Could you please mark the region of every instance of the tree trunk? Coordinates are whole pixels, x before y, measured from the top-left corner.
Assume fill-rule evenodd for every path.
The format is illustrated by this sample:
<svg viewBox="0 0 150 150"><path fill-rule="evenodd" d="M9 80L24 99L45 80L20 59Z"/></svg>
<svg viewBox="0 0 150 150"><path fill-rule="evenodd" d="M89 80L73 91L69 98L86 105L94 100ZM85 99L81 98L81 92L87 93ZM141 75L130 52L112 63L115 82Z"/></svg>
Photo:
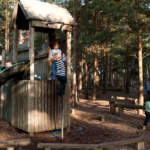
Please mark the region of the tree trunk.
<svg viewBox="0 0 150 150"><path fill-rule="evenodd" d="M8 10L9 12L9 6L8 8L9 4L9 0L6 0L5 3L6 8L5 9L5 52L8 53L9 51L9 15ZM5 58L4 57L4 59L5 59Z"/></svg>
<svg viewBox="0 0 150 150"><path fill-rule="evenodd" d="M76 94L77 92L77 83L76 68L76 42L77 38L76 33L77 35L76 31L77 33L75 26L74 28L74 35L73 33L74 38L74 42L73 57L73 79L72 83L73 81L72 85L73 83L72 88L72 100L73 106L77 106L76 105L78 101Z"/></svg>
<svg viewBox="0 0 150 150"><path fill-rule="evenodd" d="M109 87L112 87L112 56L110 56L109 59Z"/></svg>
<svg viewBox="0 0 150 150"><path fill-rule="evenodd" d="M106 61L106 56L104 51L103 56L103 93L106 93L106 68L107 70Z"/></svg>
<svg viewBox="0 0 150 150"><path fill-rule="evenodd" d="M129 57L128 53L129 53L128 47L127 46L126 53L126 70L125 83L125 92L128 93L129 93L129 87L130 89L129 84Z"/></svg>
<svg viewBox="0 0 150 150"><path fill-rule="evenodd" d="M79 67L78 80L78 90L81 91L82 89L82 78L83 66L83 62L82 57L79 62Z"/></svg>
<svg viewBox="0 0 150 150"><path fill-rule="evenodd" d="M87 100L89 96L88 82L88 66L86 62L85 64L85 95Z"/></svg>
<svg viewBox="0 0 150 150"><path fill-rule="evenodd" d="M93 91L92 100L96 100L96 97L97 91L96 91L98 83L98 77L97 73L98 69L98 60L96 56L94 62L94 67L93 80Z"/></svg>
<svg viewBox="0 0 150 150"><path fill-rule="evenodd" d="M144 92L143 89L144 91L143 82L143 64L142 51L143 47L142 49L142 29L139 29L138 34L138 58L139 72L139 105L142 105L143 107L144 103ZM141 110L139 110L139 114L141 114L144 112Z"/></svg>

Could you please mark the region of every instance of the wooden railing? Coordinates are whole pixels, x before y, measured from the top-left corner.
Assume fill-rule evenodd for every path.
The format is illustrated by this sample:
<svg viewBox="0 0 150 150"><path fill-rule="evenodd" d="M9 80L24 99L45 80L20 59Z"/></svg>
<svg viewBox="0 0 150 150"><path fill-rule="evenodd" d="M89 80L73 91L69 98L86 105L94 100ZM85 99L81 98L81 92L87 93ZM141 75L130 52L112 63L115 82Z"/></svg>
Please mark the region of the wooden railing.
<svg viewBox="0 0 150 150"><path fill-rule="evenodd" d="M145 148L145 141L150 141L150 134L148 135L139 137L126 140L119 141L115 142L109 142L98 144L67 144L51 143L40 143L38 144L38 148L42 149L44 148L45 150L58 149L87 149L102 150L106 148L110 148L113 149L115 147L120 146L124 146L132 144L135 144L136 148L135 150L144 150Z"/></svg>
<svg viewBox="0 0 150 150"><path fill-rule="evenodd" d="M31 140L29 139L17 139L15 140L1 141L0 142L0 149L3 149L4 148L8 150L13 150L17 147L21 147L28 146L30 143L31 145Z"/></svg>
<svg viewBox="0 0 150 150"><path fill-rule="evenodd" d="M109 149L107 148L112 149L119 146L127 146L132 144L133 147L133 143L135 147L133 148L136 150L150 150L150 149L145 149L145 142L149 142L150 140L150 134L148 134L143 136L135 138L132 138L125 140L113 142L107 142L99 144L69 144L51 143L38 143L37 145L37 149L51 150L52 149L87 149L100 150ZM29 139L15 139L17 140L1 141L0 142L0 149L5 148L8 150L16 150L14 149L18 147L22 147L29 146L31 144L31 140Z"/></svg>
<svg viewBox="0 0 150 150"><path fill-rule="evenodd" d="M123 102L128 102L126 104L122 104L118 103L118 99L113 97L112 96L109 102L110 108L110 113L115 114L121 115L124 111L124 109L136 109L134 110L144 109L144 106L138 105L137 100L138 99L121 99L125 101ZM134 102L130 104L131 103L128 101Z"/></svg>

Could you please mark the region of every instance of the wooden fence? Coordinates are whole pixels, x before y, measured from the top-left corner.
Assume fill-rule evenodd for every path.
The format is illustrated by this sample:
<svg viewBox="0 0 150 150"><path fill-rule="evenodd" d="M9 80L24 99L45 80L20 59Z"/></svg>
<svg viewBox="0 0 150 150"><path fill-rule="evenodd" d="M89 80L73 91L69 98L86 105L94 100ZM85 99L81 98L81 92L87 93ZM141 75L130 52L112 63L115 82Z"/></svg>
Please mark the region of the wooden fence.
<svg viewBox="0 0 150 150"><path fill-rule="evenodd" d="M1 119L6 121L10 123L15 127L16 127L30 133L40 132L58 129L62 128L61 127L61 109L60 104L61 102L59 98L57 93L58 85L57 80L37 80L33 81L29 80L25 80L13 81L14 80L7 82L3 87L3 93L4 97L1 101L0 114ZM65 115L65 127L69 126L68 125L66 120L69 118L68 109L67 105L68 101L65 101L65 107L64 105Z"/></svg>
<svg viewBox="0 0 150 150"><path fill-rule="evenodd" d="M143 110L144 108L144 106L142 106L138 105L138 103L137 99L132 98L128 98L118 97L120 99L117 99L117 97L114 97L112 96L109 102L110 108L110 113L115 114L121 115L124 111L124 109L132 109L137 110L137 114L138 112L138 110ZM123 100L124 103L123 104L119 102L119 100Z"/></svg>
<svg viewBox="0 0 150 150"><path fill-rule="evenodd" d="M1 141L0 142L0 149L7 148L7 150L14 150L16 146L17 147L21 147L28 146L30 143L31 145L31 140L29 139L17 139L15 140Z"/></svg>
<svg viewBox="0 0 150 150"><path fill-rule="evenodd" d="M101 150L106 149L112 149L112 150L116 147L121 146L127 146L132 144L132 148L134 148L136 150L150 150L150 148L145 149L145 141L150 141L150 135L146 135L148 136L143 136L126 140L118 141L114 142L110 142L98 144L70 144L52 143L41 143L37 144L37 149L51 150L52 149L85 149ZM31 139L15 139L17 140L0 141L0 149L5 148L7 148L7 150L15 150L15 148L18 148L31 145L32 144Z"/></svg>
<svg viewBox="0 0 150 150"><path fill-rule="evenodd" d="M98 144L69 144L47 143L40 143L38 144L38 148L44 149L43 148L46 150L57 149L88 149L101 150L108 149L108 148L112 150L113 150L113 148L120 146L125 146L133 144L135 145L135 150L147 150L149 149L145 149L145 141L150 141L150 134L147 135L139 137L126 140L118 141L114 142L110 142Z"/></svg>

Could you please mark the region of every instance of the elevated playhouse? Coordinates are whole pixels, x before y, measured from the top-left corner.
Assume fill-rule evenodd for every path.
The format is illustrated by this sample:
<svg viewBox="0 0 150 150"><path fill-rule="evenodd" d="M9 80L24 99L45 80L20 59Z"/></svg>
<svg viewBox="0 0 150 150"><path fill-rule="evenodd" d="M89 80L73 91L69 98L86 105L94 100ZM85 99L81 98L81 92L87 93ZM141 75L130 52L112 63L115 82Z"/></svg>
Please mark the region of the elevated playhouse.
<svg viewBox="0 0 150 150"><path fill-rule="evenodd" d="M72 27L74 23L73 19L69 12L65 9L61 7L54 4L50 4L45 2L26 0L19 0L15 8L13 13L12 24L14 32L14 40L12 56L12 60L14 64L18 63L20 65L16 65L0 75L0 80L7 76L9 77L1 86L1 93L0 118L8 122L13 126L20 129L30 133L40 132L58 129L60 129L61 125L61 117L60 102L57 95L58 84L56 80L47 80L48 74L48 55L35 56L35 33L38 32L48 33L48 39L49 45L56 37L55 33L59 30L65 34L65 39L67 62L67 80L66 93L64 97L65 127L69 127L70 123L70 119L69 117L70 111L69 102L71 87L71 72L70 68L71 64L71 37ZM28 44L26 50L21 52L22 56L28 56L20 63L19 57L20 53L18 49L18 31L23 30L27 30L29 34L29 38ZM35 73L41 76L41 80L34 80ZM14 74L11 76L9 75Z"/></svg>

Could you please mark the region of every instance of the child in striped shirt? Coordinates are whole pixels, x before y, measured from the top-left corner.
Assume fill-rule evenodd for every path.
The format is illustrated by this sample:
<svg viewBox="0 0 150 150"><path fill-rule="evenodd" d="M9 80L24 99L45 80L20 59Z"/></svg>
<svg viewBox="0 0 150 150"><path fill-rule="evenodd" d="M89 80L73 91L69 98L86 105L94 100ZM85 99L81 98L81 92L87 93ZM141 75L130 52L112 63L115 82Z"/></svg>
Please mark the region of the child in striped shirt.
<svg viewBox="0 0 150 150"><path fill-rule="evenodd" d="M61 58L60 58L58 54L56 54L58 53L54 54L54 59L56 66L56 77L60 83L59 86L59 94L58 92L59 96L63 96L65 93L65 89L67 80L66 75L66 70L65 63L66 59L65 56Z"/></svg>
<svg viewBox="0 0 150 150"><path fill-rule="evenodd" d="M59 42L57 41L55 41L53 47L53 48L50 53L49 58L50 63L51 61L51 69L50 78L48 79L55 79L56 73L55 75L56 70L56 66L54 58L54 55L57 54L58 56L57 57L61 58L62 56L62 52L59 48Z"/></svg>

